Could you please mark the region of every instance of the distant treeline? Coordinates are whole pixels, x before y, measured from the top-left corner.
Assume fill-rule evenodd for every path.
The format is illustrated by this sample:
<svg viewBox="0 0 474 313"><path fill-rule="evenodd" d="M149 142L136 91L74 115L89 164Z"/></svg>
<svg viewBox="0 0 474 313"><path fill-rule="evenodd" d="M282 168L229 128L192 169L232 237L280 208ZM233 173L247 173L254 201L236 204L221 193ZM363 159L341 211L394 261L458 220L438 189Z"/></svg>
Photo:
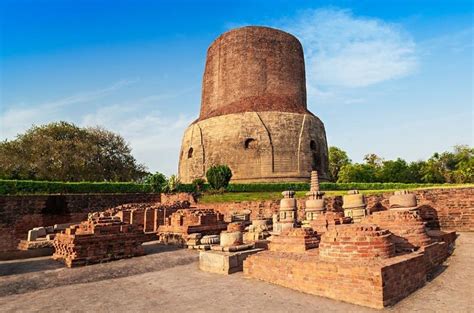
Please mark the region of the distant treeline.
<svg viewBox="0 0 474 313"><path fill-rule="evenodd" d="M332 181L340 183L359 182L375 182L386 183L390 182L407 183L474 183L474 149L465 145L459 145L454 147L454 151L450 152L434 153L431 158L425 161L408 162L400 158L393 160L385 160L379 157L375 154L369 154L365 156L363 163L352 163L345 151L336 147L330 147L329 151L330 173Z"/></svg>
<svg viewBox="0 0 474 313"><path fill-rule="evenodd" d="M13 140L0 142L0 179L81 182L137 182L155 185L164 184L165 191L173 191L180 185L179 178L173 175L168 179L159 173L150 174L144 165L138 163L131 153L131 148L121 136L101 128L82 128L68 122L59 122L40 126L34 126ZM345 151L336 147L329 147L329 165L331 181L339 183L427 183L474 183L474 149L464 145L454 146L454 152L434 153L432 157L425 161L408 162L400 158L393 160L384 160L373 153L366 155L363 163L352 163ZM250 184L242 186L235 184L226 189L278 188L276 184ZM69 187L78 190L91 183L81 183L75 187ZM103 188L120 188L105 184ZM53 182L46 190L56 188ZM185 186L180 188L192 188L193 185ZM279 188L282 190L290 188Z"/></svg>

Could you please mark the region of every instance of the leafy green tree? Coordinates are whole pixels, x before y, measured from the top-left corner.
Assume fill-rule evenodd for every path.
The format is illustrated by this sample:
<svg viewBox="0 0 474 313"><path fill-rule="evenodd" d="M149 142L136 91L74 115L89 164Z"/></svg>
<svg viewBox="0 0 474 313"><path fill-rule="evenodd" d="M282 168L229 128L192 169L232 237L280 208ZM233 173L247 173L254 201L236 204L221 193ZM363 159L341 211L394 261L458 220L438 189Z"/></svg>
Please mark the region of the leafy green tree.
<svg viewBox="0 0 474 313"><path fill-rule="evenodd" d="M383 161L378 172L378 181L383 182L410 182L410 175L409 167L406 161L400 158L395 159L397 160L391 160Z"/></svg>
<svg viewBox="0 0 474 313"><path fill-rule="evenodd" d="M425 165L426 161L414 161L416 162L411 162L408 167L408 179L407 183L421 183L423 182L422 177L422 170Z"/></svg>
<svg viewBox="0 0 474 313"><path fill-rule="evenodd" d="M164 190L167 184L168 179L165 175L159 172L154 173L156 174L151 174L146 177L145 176L144 183L152 185L155 192L160 192Z"/></svg>
<svg viewBox="0 0 474 313"><path fill-rule="evenodd" d="M209 168L206 173L206 177L209 184L214 190L221 190L225 189L228 185L232 177L232 172L230 168L226 165L214 165Z"/></svg>
<svg viewBox="0 0 474 313"><path fill-rule="evenodd" d="M92 128L81 128L73 124L65 122L58 122L40 126L34 126L22 134L17 135L16 139L10 141L6 140L0 143L0 177L10 179L24 179L70 181L133 181L142 178L147 174L146 169L143 165L137 163L131 153L131 149L124 139L119 135L98 127Z"/></svg>
<svg viewBox="0 0 474 313"><path fill-rule="evenodd" d="M373 165L356 163L354 164L348 164L342 167L341 171L339 173L338 183L361 182L376 182L377 173L376 172L377 170Z"/></svg>
<svg viewBox="0 0 474 313"><path fill-rule="evenodd" d="M201 192L203 190L205 182L205 180L201 178L197 178L192 181L192 183L193 189L197 192Z"/></svg>
<svg viewBox="0 0 474 313"><path fill-rule="evenodd" d="M454 151L456 162L455 170L453 172L453 178L456 183L474 183L474 148L470 148L469 146L465 145L458 145L454 147Z"/></svg>
<svg viewBox="0 0 474 313"><path fill-rule="evenodd" d="M167 192L168 193L172 193L178 191L179 187L180 187L181 183L180 179L175 175L171 175L167 181L163 191Z"/></svg>
<svg viewBox="0 0 474 313"><path fill-rule="evenodd" d="M373 153L372 153L364 156L364 160L366 163L366 164L374 167L378 167L382 166L383 160L382 158Z"/></svg>
<svg viewBox="0 0 474 313"><path fill-rule="evenodd" d="M337 182L339 177L339 173L343 166L347 165L351 163L351 161L347 155L347 153L341 149L337 147L331 146L329 149L329 168L331 180L334 182Z"/></svg>

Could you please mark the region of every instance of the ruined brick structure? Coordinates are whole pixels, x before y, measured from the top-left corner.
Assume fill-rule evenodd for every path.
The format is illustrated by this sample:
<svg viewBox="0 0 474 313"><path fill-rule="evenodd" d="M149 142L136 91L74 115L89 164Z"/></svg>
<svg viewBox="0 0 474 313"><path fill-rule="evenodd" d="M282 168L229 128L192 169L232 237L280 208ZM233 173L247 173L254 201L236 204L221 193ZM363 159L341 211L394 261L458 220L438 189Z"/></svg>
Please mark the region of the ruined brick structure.
<svg viewBox="0 0 474 313"><path fill-rule="evenodd" d="M385 211L375 212L364 219L364 223L375 224L384 229L386 229L393 233L394 241L396 244L397 251L410 251L418 249L420 247L425 246L431 243L431 239L428 235L425 223L422 219L416 212L402 211L395 211L389 210Z"/></svg>
<svg viewBox="0 0 474 313"><path fill-rule="evenodd" d="M474 231L474 188L469 187L463 188L447 188L416 190L412 191L416 196L418 204L417 208L421 217L431 229L439 228L446 230L466 231L470 232ZM224 214L226 220L230 220L230 214L236 212L250 212L251 219L267 218L271 218L273 214L278 213L279 205L279 200L263 200L261 201L249 201L218 203L205 203L206 208L212 208ZM387 210L389 207L389 199L394 193L384 193L379 195L372 195L366 196L367 208L368 213L381 210ZM330 212L342 212L342 196L325 196L325 208ZM304 209L306 204L304 198L297 198L297 214L299 222L305 219Z"/></svg>
<svg viewBox="0 0 474 313"><path fill-rule="evenodd" d="M320 258L329 261L347 260L348 261L368 259L386 259L395 255L395 246L391 241L391 232L385 229L381 229L376 225L363 225L349 224L335 227L327 232L321 237L321 241L319 246L320 250Z"/></svg>
<svg viewBox="0 0 474 313"><path fill-rule="evenodd" d="M57 234L53 243L55 250L53 255L53 259L62 261L69 267L103 262L143 255L144 251L142 245L145 240L145 236L142 229L134 225L122 222L118 217L109 215L111 213L101 213L79 224L71 226L62 233Z"/></svg>
<svg viewBox="0 0 474 313"><path fill-rule="evenodd" d="M302 46L295 37L282 31L265 27L243 27L225 33L215 40L208 49L203 85L200 116L184 133L179 160L179 177L184 182L190 182L196 178L203 178L208 168L216 164L227 164L233 172L232 182L276 181L307 181L312 170L317 169L322 180L328 180L328 151L324 126L320 119L308 111L306 101L305 67Z"/></svg>
<svg viewBox="0 0 474 313"><path fill-rule="evenodd" d="M211 209L203 209L191 208L189 209L182 209L178 210L170 216L165 219L165 224L158 227L158 235L163 242L178 243L184 243L189 235L192 234L199 233L203 235L218 235L222 231L227 229L227 223L225 222L222 214Z"/></svg>
<svg viewBox="0 0 474 313"><path fill-rule="evenodd" d="M317 248L319 244L319 240L315 233L312 229L304 228L295 228L284 231L281 235L276 236L272 236L271 241L268 246L270 251L287 252L294 252L296 253L305 251L313 248Z"/></svg>
<svg viewBox="0 0 474 313"><path fill-rule="evenodd" d="M159 226L165 224L165 220L175 212L180 209L185 209L190 207L190 203L186 201L178 201L172 204L150 203L136 203L121 205L107 210L105 210L113 215L118 216L123 222L132 224L141 227L145 233L156 232Z"/></svg>
<svg viewBox="0 0 474 313"><path fill-rule="evenodd" d="M306 228L294 228L290 237L283 232L283 236L272 236L268 251L264 251L250 256L244 261L243 268L245 277L258 279L308 293L375 308L381 308L394 304L424 285L436 268L446 260L450 252L447 241L451 240L453 234L437 235L435 243L427 243L417 251L397 253L391 232L376 225L365 223L363 219L361 224L336 225L322 235L318 247L302 244L309 239L316 244L315 236ZM306 238L303 240L288 240L292 237Z"/></svg>
<svg viewBox="0 0 474 313"><path fill-rule="evenodd" d="M50 195L4 195L0 196L0 258L2 258L2 254L7 255L11 251L15 251L20 241L27 238L28 231L36 227L49 226L66 223L79 223L87 218L88 214L92 212L100 211L126 203L135 203L139 202L156 203L160 202L160 193L124 193L122 194L72 194Z"/></svg>

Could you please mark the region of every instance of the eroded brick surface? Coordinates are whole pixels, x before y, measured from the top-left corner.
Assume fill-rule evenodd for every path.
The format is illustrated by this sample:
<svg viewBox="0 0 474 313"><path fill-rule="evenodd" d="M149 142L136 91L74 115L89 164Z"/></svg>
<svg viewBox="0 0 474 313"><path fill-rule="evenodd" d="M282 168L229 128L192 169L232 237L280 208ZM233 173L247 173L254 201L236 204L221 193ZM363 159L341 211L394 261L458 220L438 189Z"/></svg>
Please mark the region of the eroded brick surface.
<svg viewBox="0 0 474 313"><path fill-rule="evenodd" d="M53 244L56 252L53 255L53 259L62 261L69 267L104 262L141 255L145 254L142 245L145 240L145 236L142 228L135 225L122 222L119 218L106 213L101 214L93 217L88 220L77 225L70 226L62 233L56 235Z"/></svg>

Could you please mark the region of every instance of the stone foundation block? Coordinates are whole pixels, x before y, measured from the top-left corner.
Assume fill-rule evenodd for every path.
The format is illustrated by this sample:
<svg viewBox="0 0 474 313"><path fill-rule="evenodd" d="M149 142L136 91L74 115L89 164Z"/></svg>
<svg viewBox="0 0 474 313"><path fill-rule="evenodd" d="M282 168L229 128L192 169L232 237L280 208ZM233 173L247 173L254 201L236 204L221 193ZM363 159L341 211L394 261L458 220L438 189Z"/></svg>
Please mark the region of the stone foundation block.
<svg viewBox="0 0 474 313"><path fill-rule="evenodd" d="M249 256L258 252L263 251L263 249L256 248L254 249L234 252L212 251L201 251L199 259L199 268L204 271L221 274L231 274L243 270L243 261Z"/></svg>

